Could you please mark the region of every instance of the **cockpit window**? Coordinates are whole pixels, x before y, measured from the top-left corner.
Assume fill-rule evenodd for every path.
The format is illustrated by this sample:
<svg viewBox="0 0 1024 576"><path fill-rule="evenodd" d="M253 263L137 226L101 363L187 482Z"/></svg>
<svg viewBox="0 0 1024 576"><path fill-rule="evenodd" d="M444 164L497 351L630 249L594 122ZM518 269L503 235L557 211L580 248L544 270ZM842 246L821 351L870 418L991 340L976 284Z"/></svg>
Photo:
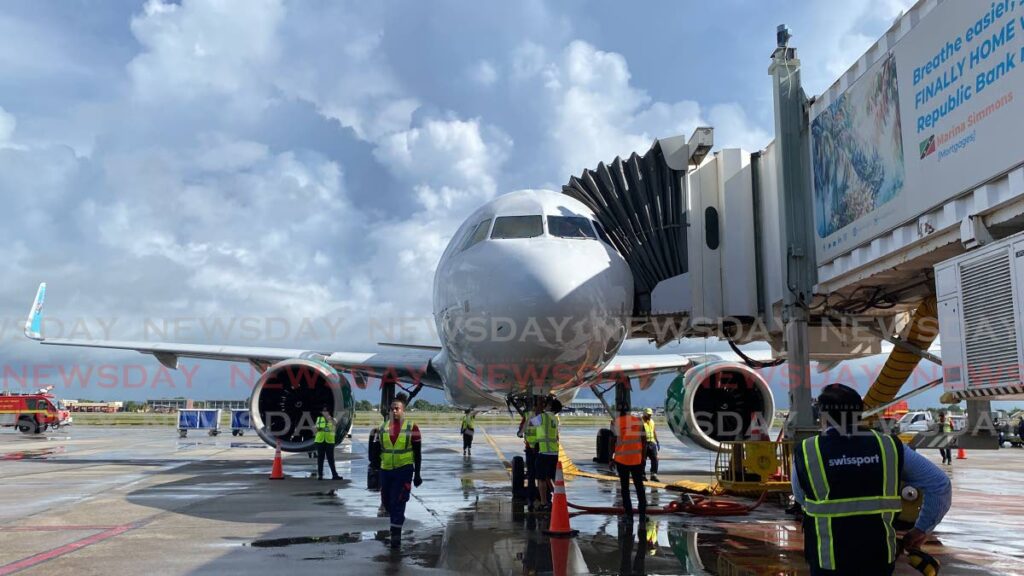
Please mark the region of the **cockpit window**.
<svg viewBox="0 0 1024 576"><path fill-rule="evenodd" d="M464 250L485 239L490 228L490 219L486 219L478 224L470 236L468 236L462 248Z"/></svg>
<svg viewBox="0 0 1024 576"><path fill-rule="evenodd" d="M542 217L538 215L532 216L508 216L496 218L491 236L492 239L513 239L537 237L543 235L543 226Z"/></svg>
<svg viewBox="0 0 1024 576"><path fill-rule="evenodd" d="M615 247L606 231L599 221L594 221L593 223L598 235L601 240L610 246L614 249Z"/></svg>
<svg viewBox="0 0 1024 576"><path fill-rule="evenodd" d="M576 238L580 239L589 238L596 238L589 219L582 217L548 216L548 227L549 233L553 236L561 238Z"/></svg>

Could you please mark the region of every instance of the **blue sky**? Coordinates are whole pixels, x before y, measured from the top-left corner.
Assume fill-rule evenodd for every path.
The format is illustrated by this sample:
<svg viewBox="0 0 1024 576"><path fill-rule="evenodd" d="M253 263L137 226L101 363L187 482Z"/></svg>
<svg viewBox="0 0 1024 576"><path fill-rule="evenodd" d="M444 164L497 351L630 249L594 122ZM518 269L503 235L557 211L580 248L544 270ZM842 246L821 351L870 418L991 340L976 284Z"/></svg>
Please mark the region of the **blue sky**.
<svg viewBox="0 0 1024 576"><path fill-rule="evenodd" d="M689 133L698 125L714 125L717 145L757 150L769 142L773 131L769 61L778 22L789 24L801 57L805 88L820 94L888 27L910 0L655 2L627 6L609 2L281 2L269 0L185 2L81 2L12 1L0 8L0 185L0 254L6 277L0 288L0 352L6 384L25 377L56 384L66 397L241 397L244 389L227 367L204 363L189 381L177 373L171 389L153 359L128 353L50 349L20 340L20 326L38 281L50 282L47 310L52 334L130 339L165 334L178 340L370 351L381 337L381 318L429 320L432 271L451 234L475 206L516 188L559 188L573 173L620 155L646 150L654 138ZM94 370L85 391L64 383L71 366ZM210 317L252 320L219 330L201 323ZM118 388L100 388L99 370L120 371ZM678 350L721 350L718 342L684 342ZM422 341L431 335L423 328L401 332L407 341Z"/></svg>

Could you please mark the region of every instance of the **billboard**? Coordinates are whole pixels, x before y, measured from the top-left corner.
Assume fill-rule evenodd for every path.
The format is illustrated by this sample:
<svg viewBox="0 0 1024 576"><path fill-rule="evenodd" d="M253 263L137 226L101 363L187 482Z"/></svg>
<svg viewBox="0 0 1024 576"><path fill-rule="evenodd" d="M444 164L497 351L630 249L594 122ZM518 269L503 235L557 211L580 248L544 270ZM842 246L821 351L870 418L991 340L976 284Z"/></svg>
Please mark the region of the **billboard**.
<svg viewBox="0 0 1024 576"><path fill-rule="evenodd" d="M981 3L946 0L935 5L838 96L813 106L810 119L813 198L818 261L820 265L1024 162L1024 3L1013 0ZM891 29L888 37L917 17L924 3L920 2Z"/></svg>

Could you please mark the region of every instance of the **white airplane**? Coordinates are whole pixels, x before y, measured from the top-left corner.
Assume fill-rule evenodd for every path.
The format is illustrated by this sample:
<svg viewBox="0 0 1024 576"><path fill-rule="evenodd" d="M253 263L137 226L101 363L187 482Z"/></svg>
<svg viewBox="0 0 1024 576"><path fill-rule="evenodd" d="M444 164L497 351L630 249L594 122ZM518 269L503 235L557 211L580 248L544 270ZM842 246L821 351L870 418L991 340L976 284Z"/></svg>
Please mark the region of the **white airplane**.
<svg viewBox="0 0 1024 576"><path fill-rule="evenodd" d="M523 411L532 397L554 394L568 403L581 388L674 372L685 373L685 399L668 416L678 438L711 450L737 433L723 430L722 413L739 411L741 420L752 418L755 411L770 422L775 407L769 388L761 376L743 364L714 360L697 366L697 358L677 355L623 355L617 353L627 336L628 320L633 311L633 279L630 269L591 210L581 202L557 192L524 190L500 196L476 210L454 235L442 257L434 279L433 308L440 346L395 345L403 349L373 353L129 341L48 339L41 334L41 315L46 285L41 283L24 329L27 336L44 344L132 350L153 355L165 366L176 369L180 357L250 363L263 373L253 389L250 405L253 426L264 441L290 451L308 451L312 444L312 421L321 406L333 406L341 430L350 430L354 405L349 378L363 388L369 376L397 382L402 386L441 388L450 403L465 408L512 406Z"/></svg>

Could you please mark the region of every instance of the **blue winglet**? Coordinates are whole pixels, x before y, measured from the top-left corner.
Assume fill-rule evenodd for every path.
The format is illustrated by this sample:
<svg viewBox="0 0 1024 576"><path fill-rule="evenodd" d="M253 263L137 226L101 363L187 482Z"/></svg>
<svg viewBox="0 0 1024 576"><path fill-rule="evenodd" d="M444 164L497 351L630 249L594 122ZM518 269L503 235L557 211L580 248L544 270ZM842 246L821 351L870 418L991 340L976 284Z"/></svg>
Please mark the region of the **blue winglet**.
<svg viewBox="0 0 1024 576"><path fill-rule="evenodd" d="M25 324L25 335L29 338L35 340L43 340L41 332L42 306L44 302L46 287L46 282L39 285L35 299Z"/></svg>

